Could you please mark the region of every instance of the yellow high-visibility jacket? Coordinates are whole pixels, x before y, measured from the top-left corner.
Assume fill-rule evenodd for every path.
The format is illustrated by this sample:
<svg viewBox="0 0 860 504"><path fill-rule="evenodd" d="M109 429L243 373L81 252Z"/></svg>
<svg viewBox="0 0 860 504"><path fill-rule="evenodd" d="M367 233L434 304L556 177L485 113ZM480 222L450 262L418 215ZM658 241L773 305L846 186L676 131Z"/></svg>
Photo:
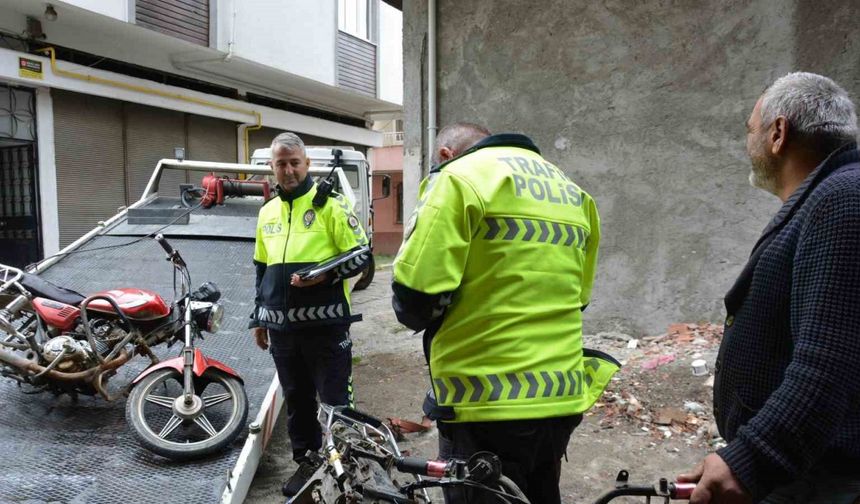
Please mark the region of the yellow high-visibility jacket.
<svg viewBox="0 0 860 504"><path fill-rule="evenodd" d="M302 185L291 193L278 192L277 196L266 202L259 212L254 259L257 271L255 307L249 326L284 331L294 328L322 325L348 324L356 319L350 312L349 285L342 280L361 272L370 263L370 251L336 269L333 281L306 287L291 287L290 280L292 273L302 268L327 260L344 252L367 245L368 241L364 231L345 197L335 192L322 207L314 207L312 201L317 190L309 175Z"/></svg>
<svg viewBox="0 0 860 504"><path fill-rule="evenodd" d="M400 321L415 329L427 329L433 339L425 341L434 392L440 406L454 408L454 422L542 418L578 414L590 408L620 365L607 354L582 350L582 310L589 302L596 269L600 229L598 213L593 199L556 166L542 158L532 141L523 135L494 135L482 141L461 156L435 169L420 187L419 204L405 231L405 240L394 262L394 304Z"/></svg>

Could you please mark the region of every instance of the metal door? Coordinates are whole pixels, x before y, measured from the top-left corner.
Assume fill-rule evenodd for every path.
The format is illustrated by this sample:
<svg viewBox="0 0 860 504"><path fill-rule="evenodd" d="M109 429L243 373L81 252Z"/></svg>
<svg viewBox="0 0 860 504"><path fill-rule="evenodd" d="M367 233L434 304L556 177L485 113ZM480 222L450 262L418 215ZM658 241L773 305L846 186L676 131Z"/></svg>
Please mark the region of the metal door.
<svg viewBox="0 0 860 504"><path fill-rule="evenodd" d="M39 231L38 208L35 156L35 146L31 143L26 145L0 147L0 263L22 267L40 260L41 250Z"/></svg>
<svg viewBox="0 0 860 504"><path fill-rule="evenodd" d="M23 266L38 261L41 257L38 190L36 163L36 121L34 92L29 89L0 85L0 263L16 266Z"/></svg>

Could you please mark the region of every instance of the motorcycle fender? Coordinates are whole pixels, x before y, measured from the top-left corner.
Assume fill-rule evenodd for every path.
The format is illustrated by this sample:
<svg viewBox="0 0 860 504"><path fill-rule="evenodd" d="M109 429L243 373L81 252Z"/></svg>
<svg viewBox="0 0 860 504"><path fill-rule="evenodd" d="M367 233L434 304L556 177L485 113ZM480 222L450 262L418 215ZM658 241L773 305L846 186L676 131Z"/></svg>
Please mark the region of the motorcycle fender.
<svg viewBox="0 0 860 504"><path fill-rule="evenodd" d="M234 377L244 384L243 379L239 376L237 372L225 364L219 361L205 357L199 349L195 348L194 353L193 373L199 377L209 368L214 368Z"/></svg>
<svg viewBox="0 0 860 504"><path fill-rule="evenodd" d="M149 367L142 372L132 381L132 385L135 385L145 377L158 370L168 368L173 368L182 374L183 368L183 360L182 355L159 363Z"/></svg>
<svg viewBox="0 0 860 504"><path fill-rule="evenodd" d="M217 360L205 357L199 349L195 348L192 369L194 375L200 377L208 368L215 368L245 383L235 370ZM136 384L146 376L160 369L171 368L183 373L184 361L182 355L174 358L161 362L148 368L142 372L132 381L132 385Z"/></svg>

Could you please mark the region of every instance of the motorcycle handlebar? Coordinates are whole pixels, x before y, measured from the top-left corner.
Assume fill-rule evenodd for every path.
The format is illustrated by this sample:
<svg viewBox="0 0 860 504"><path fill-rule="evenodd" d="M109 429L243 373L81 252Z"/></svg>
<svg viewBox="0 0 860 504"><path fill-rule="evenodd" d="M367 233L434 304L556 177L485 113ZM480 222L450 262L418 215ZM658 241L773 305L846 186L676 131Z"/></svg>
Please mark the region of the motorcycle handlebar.
<svg viewBox="0 0 860 504"><path fill-rule="evenodd" d="M429 460L413 457L399 457L395 459L395 467L400 471L406 473L437 478L442 478L448 475L449 469L448 463L444 461L437 461Z"/></svg>
<svg viewBox="0 0 860 504"><path fill-rule="evenodd" d="M172 257L175 251L162 234L155 235L155 239L164 250L168 256Z"/></svg>

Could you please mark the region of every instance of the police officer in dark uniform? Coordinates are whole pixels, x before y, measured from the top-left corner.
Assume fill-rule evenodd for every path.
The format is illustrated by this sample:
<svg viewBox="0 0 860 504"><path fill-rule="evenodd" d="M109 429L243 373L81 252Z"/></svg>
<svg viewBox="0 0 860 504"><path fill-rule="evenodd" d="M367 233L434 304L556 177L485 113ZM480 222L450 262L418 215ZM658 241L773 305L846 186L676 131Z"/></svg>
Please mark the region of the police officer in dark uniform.
<svg viewBox="0 0 860 504"><path fill-rule="evenodd" d="M358 319L350 311L349 287L345 279L358 274L369 265L369 251L336 269L312 278L302 279L295 271L367 245L368 240L348 201L341 195L334 193L328 198L316 198L317 186L308 175L309 162L303 141L294 133L282 133L272 141L271 166L277 182L277 196L266 202L259 212L254 259L256 267L256 288L255 307L250 325L258 347L271 351L285 396L288 427L294 459L300 466L283 488L285 495L295 495L315 470L306 453L321 449L321 429L316 417L318 393L322 402L331 405L352 405L350 323Z"/></svg>

